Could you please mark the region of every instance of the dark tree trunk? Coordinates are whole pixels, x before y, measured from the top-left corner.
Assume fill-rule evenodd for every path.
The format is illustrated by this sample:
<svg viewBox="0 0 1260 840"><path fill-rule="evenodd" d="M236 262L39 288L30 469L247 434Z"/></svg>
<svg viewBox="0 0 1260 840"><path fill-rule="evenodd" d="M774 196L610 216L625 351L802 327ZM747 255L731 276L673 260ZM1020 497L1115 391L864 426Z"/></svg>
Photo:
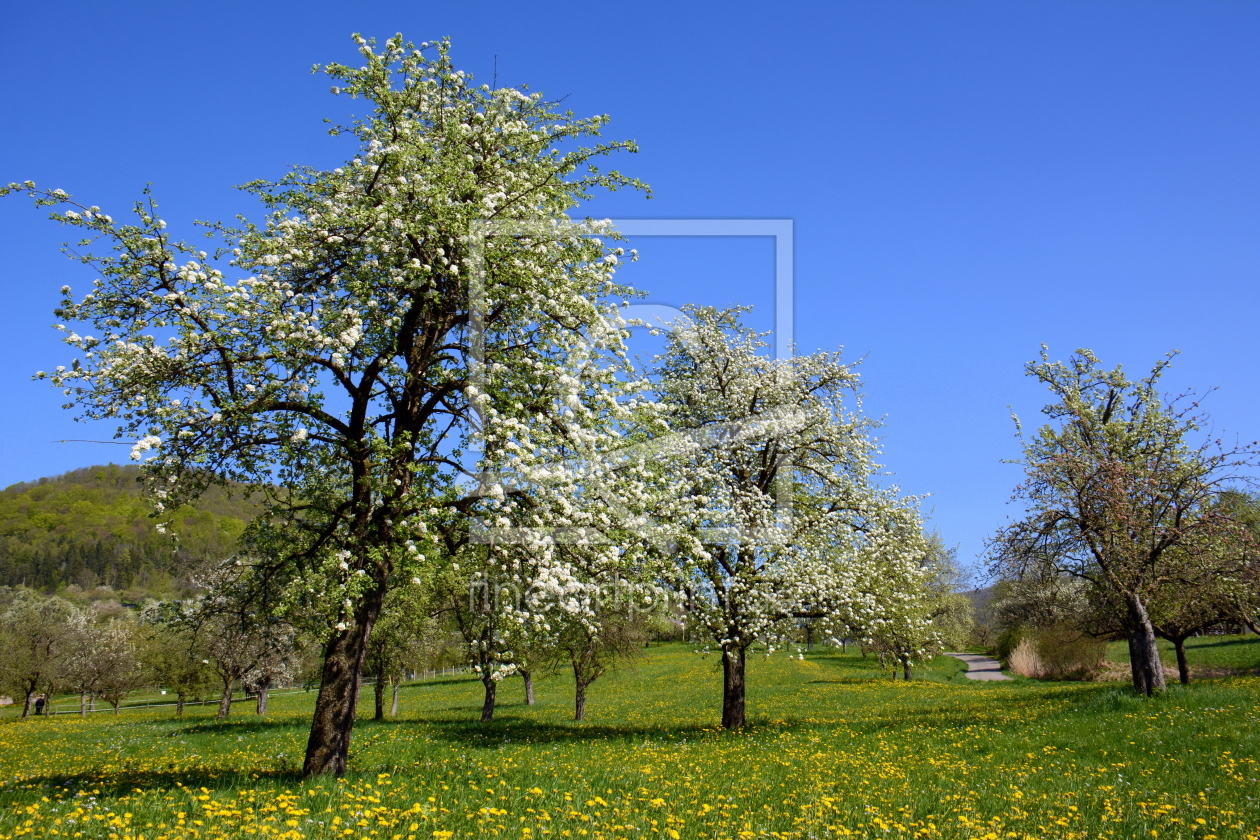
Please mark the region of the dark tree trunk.
<svg viewBox="0 0 1260 840"><path fill-rule="evenodd" d="M176 712L177 717L182 717L184 711L185 697L182 693L177 695Z"/></svg>
<svg viewBox="0 0 1260 840"><path fill-rule="evenodd" d="M352 732L360 689L360 677L370 631L379 613L384 594L384 582L379 583L365 594L354 624L346 629L337 631L326 647L321 680L306 751L303 772L304 779L325 774L343 775L346 770Z"/></svg>
<svg viewBox="0 0 1260 840"><path fill-rule="evenodd" d="M1137 596L1129 596L1129 606L1131 625L1131 653L1136 653L1134 671L1134 688L1149 697L1166 689L1162 664L1159 655L1156 635L1144 605Z"/></svg>
<svg viewBox="0 0 1260 840"><path fill-rule="evenodd" d="M486 674L482 678L485 692L480 721L485 722L492 720L494 711L496 697L497 681L491 678L487 670Z"/></svg>
<svg viewBox="0 0 1260 840"><path fill-rule="evenodd" d="M814 645L813 638L813 630L812 625L807 624L805 628L806 634L806 647L807 651L812 651Z"/></svg>
<svg viewBox="0 0 1260 840"><path fill-rule="evenodd" d="M1186 685L1190 684L1190 677L1185 647L1186 637L1180 637L1173 640L1175 648L1179 674L1179 680L1181 684Z"/></svg>
<svg viewBox="0 0 1260 840"><path fill-rule="evenodd" d="M262 716L266 714L267 709L270 680L268 679L259 685L257 693L257 700L256 711L258 715Z"/></svg>
<svg viewBox="0 0 1260 840"><path fill-rule="evenodd" d="M521 672L524 682L526 701L527 706L535 706L535 695L532 674L529 670L522 670Z"/></svg>
<svg viewBox="0 0 1260 840"><path fill-rule="evenodd" d="M390 715L391 719L397 716L399 707L399 697L400 681L392 681L392 698Z"/></svg>
<svg viewBox="0 0 1260 840"><path fill-rule="evenodd" d="M217 717L220 720L226 719L230 714L234 682L232 678L224 677L224 689L220 701Z"/></svg>
<svg viewBox="0 0 1260 840"><path fill-rule="evenodd" d="M587 683L579 679L575 684L575 710L574 721L583 721L585 717L585 711Z"/></svg>
<svg viewBox="0 0 1260 840"><path fill-rule="evenodd" d="M900 663L902 667L905 681L910 681L913 679L912 664L909 657L903 656L900 659Z"/></svg>
<svg viewBox="0 0 1260 840"><path fill-rule="evenodd" d="M745 662L744 649L736 645L723 647L723 673L724 677L722 726L727 729L739 729L745 726Z"/></svg>
<svg viewBox="0 0 1260 840"><path fill-rule="evenodd" d="M1133 684L1136 690L1144 694L1149 693L1145 680L1145 674L1139 659L1140 655L1138 650L1137 629L1131 628L1128 633L1127 638L1131 668L1131 675Z"/></svg>
<svg viewBox="0 0 1260 840"><path fill-rule="evenodd" d="M25 697L25 701L21 718L24 720L28 718L30 713L30 709L33 701L32 700L34 692L28 692Z"/></svg>
<svg viewBox="0 0 1260 840"><path fill-rule="evenodd" d="M374 685L374 721L380 721L384 720L384 703L385 681L382 676L378 675Z"/></svg>

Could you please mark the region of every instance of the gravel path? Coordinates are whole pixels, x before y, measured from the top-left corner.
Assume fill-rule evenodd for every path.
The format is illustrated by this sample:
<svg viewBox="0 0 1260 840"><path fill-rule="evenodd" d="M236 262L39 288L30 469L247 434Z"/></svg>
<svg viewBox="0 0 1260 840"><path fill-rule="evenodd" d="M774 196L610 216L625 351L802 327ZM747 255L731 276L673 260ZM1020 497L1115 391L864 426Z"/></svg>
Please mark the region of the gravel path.
<svg viewBox="0 0 1260 840"><path fill-rule="evenodd" d="M983 655L960 653L949 653L948 655L965 662L968 666L966 677L971 680L990 681L1011 680L1009 676L1002 673L1000 664L997 660Z"/></svg>

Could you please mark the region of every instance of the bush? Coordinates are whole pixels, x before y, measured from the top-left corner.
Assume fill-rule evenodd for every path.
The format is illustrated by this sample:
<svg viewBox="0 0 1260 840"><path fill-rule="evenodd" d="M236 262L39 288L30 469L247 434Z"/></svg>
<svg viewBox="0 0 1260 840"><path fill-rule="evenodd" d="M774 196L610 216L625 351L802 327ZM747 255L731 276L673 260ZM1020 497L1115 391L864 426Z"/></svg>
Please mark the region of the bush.
<svg viewBox="0 0 1260 840"><path fill-rule="evenodd" d="M1042 661L1046 678L1060 680L1092 680L1101 672L1106 651L1105 642L1066 625L1056 625L1040 629L1036 632L1037 653Z"/></svg>
<svg viewBox="0 0 1260 840"><path fill-rule="evenodd" d="M993 652L996 658L1009 666L1011 657L1015 649L1019 647L1020 643L1031 634L1031 630L1022 626L1015 626L1002 631L998 637Z"/></svg>
<svg viewBox="0 0 1260 840"><path fill-rule="evenodd" d="M1105 643L1065 624L1057 624L1047 627L1017 627L1006 630L998 637L996 654L1013 672L1028 677L1056 680L1092 680L1102 671L1106 648Z"/></svg>

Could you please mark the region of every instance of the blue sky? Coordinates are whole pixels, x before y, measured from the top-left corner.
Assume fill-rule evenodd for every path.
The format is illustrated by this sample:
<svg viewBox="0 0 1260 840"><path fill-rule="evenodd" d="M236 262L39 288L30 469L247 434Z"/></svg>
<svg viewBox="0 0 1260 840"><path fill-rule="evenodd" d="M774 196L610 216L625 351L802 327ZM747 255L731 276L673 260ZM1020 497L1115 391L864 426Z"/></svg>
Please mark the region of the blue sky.
<svg viewBox="0 0 1260 840"><path fill-rule="evenodd" d="M231 185L280 175L289 164L336 165L345 150L324 134L323 117L342 118L352 103L328 95L329 82L308 72L313 62L355 61L351 32L384 37L399 31L416 41L450 35L458 64L484 81L531 85L580 114L610 113L609 137L637 139L643 151L616 164L653 185L654 199L624 194L592 202L590 215L636 218L787 218L795 222L795 336L801 350L840 347L863 362L866 411L885 418L883 460L905 491L921 494L932 522L968 561L1013 510L1006 502L1020 475L1008 405L1034 423L1045 396L1021 371L1045 341L1057 359L1089 346L1107 363L1140 372L1173 347L1184 353L1165 380L1171 390L1220 388L1205 403L1220 433L1260 437L1260 355L1253 338L1260 284L1260 5L1236 3L481 3L70 3L5 5L0 15L6 48L0 55L0 178L62 188L118 217L149 181L172 227L256 211ZM4 399L0 486L126 456L124 447L51 443L60 438L108 438L111 430L73 424L56 392L29 377L70 357L50 328L60 285L88 286L93 275L57 253L64 232L22 199L0 201L0 392ZM773 249L770 239L636 241L644 257L624 274L656 303L755 304L758 325L773 324Z"/></svg>

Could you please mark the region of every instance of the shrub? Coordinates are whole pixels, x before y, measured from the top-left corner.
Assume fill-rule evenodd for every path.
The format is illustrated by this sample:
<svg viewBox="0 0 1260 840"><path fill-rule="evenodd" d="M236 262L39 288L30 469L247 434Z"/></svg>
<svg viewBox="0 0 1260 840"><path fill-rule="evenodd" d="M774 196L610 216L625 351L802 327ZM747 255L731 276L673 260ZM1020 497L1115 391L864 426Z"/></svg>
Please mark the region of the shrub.
<svg viewBox="0 0 1260 840"><path fill-rule="evenodd" d="M1038 652L1038 646L1030 635L1021 640L1007 658L1010 670L1019 675L1032 678L1040 678L1045 675L1045 666Z"/></svg>
<svg viewBox="0 0 1260 840"><path fill-rule="evenodd" d="M1015 673L1029 677L1057 680L1092 680L1102 671L1106 648L1105 643L1067 624L1057 624L1046 627L1018 627L1005 630L998 639L996 654Z"/></svg>
<svg viewBox="0 0 1260 840"><path fill-rule="evenodd" d="M996 658L1009 665L1012 654L1024 639L1029 636L1032 631L1028 628L1021 626L1015 626L1003 630L997 638L993 653Z"/></svg>
<svg viewBox="0 0 1260 840"><path fill-rule="evenodd" d="M1102 640L1088 635L1075 628L1060 624L1038 630L1036 634L1036 651L1042 661L1046 678L1060 680L1092 680L1101 672L1106 651L1106 645Z"/></svg>

